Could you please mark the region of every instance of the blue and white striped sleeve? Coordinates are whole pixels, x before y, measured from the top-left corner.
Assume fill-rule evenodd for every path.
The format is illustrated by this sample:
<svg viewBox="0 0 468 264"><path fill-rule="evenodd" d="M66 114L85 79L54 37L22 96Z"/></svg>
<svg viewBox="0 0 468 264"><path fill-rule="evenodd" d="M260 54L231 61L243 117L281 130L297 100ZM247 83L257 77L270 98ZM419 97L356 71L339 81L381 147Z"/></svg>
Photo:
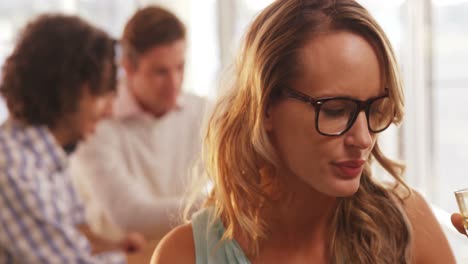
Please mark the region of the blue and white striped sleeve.
<svg viewBox="0 0 468 264"><path fill-rule="evenodd" d="M37 175L37 171L31 166L8 166L0 169L0 208L2 208L0 215L0 236L0 242L5 245L8 252L13 258L18 260L22 263L81 263L85 264L104 263L125 263L123 255L118 259L102 258L91 255L91 249L87 240L76 228L71 220L67 219L67 204L60 200L54 200L47 189L47 185L41 186L39 179L45 174Z"/></svg>
<svg viewBox="0 0 468 264"><path fill-rule="evenodd" d="M48 196L43 193L39 192L27 181L22 180L21 175L15 174L12 170L8 170L0 176L2 179L0 194L0 207L3 211L0 215L0 222L1 228L8 243L8 252L25 263L126 263L122 254L120 257L106 257L92 256L90 246L87 240L70 222L58 220L55 215L62 204L53 204L54 201L47 200Z"/></svg>
<svg viewBox="0 0 468 264"><path fill-rule="evenodd" d="M7 170L5 175L1 175L2 181L0 191L0 206L2 209L0 216L0 224L3 231L3 239L6 243L8 252L13 255L15 259L20 259L22 263L110 263L100 259L99 257L91 255L91 250L87 240L70 222L66 221L58 222L51 213L56 209L51 203L52 201L45 200L42 194L31 187L29 183L17 179L12 171ZM111 263L125 263L123 259ZM56 204L55 207L60 207L60 204Z"/></svg>

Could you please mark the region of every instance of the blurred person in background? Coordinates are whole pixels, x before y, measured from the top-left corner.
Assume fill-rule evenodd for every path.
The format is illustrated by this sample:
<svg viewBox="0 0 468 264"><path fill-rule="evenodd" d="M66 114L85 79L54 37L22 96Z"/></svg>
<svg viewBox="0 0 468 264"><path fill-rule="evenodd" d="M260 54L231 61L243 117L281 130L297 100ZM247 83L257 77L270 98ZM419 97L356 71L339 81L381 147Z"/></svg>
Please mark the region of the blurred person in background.
<svg viewBox="0 0 468 264"><path fill-rule="evenodd" d="M130 19L124 29L121 41L122 51L122 64L125 74L124 79L119 87L117 98L113 106L113 116L99 124L95 135L79 146L72 159L72 171L77 186L86 201L88 217L94 231L111 239L118 239L128 231L137 231L142 233L149 239L157 241L173 227L182 203L182 197L185 192L191 169L199 154L201 143L200 129L206 101L196 96L181 92L184 73L186 42L186 28L179 18L169 11L157 6L149 6L137 11Z"/></svg>
<svg viewBox="0 0 468 264"><path fill-rule="evenodd" d="M115 92L115 79L116 71L114 51L115 42L105 33L77 17L62 15L42 15L28 24L22 32L12 53L7 59L3 67L0 91L6 102L10 117L0 128L0 263L125 263L125 257L122 252L138 251L144 244L143 236L136 233L124 234L119 241L106 240L92 232L86 223L83 205L73 187L71 178L68 172L68 159L66 151L93 133L97 122L104 116L106 106Z"/></svg>

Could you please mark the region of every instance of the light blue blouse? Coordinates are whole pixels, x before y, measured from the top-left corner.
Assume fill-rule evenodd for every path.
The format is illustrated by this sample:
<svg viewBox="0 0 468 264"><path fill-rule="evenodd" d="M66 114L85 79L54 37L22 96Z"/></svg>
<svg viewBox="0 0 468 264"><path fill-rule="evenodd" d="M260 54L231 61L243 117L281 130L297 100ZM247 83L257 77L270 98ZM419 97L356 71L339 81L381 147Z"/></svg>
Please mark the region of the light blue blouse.
<svg viewBox="0 0 468 264"><path fill-rule="evenodd" d="M221 242L220 241L225 231L224 225L220 219L214 219L214 209L211 207L205 208L195 214L192 218L193 238L194 236L196 259L196 264L250 264L250 262L239 245L235 240L229 240Z"/></svg>

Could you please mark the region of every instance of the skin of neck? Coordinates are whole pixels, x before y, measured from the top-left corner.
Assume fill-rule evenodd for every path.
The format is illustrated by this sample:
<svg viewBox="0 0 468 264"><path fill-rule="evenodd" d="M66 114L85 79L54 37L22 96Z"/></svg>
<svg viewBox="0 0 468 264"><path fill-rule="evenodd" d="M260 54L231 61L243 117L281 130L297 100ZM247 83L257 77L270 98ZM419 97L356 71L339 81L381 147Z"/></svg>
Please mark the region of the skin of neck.
<svg viewBox="0 0 468 264"><path fill-rule="evenodd" d="M158 119L164 116L167 112L165 111L158 112L156 113L152 110L145 106L137 96L135 96L133 89L133 84L131 78L128 78L127 81L127 89L129 89L128 91L134 99L135 101L141 109L142 110L146 113L150 114L151 115L155 118Z"/></svg>
<svg viewBox="0 0 468 264"><path fill-rule="evenodd" d="M265 208L263 213L270 224L271 230L270 238L267 243L273 246L277 244L281 247L285 245L296 248L302 245L306 245L310 243L316 244L317 241L327 241L330 228L330 224L337 205L337 198L328 196L316 190L293 175L285 170L281 170L281 175L285 175L287 180L283 186L286 199L279 199L272 208Z"/></svg>
<svg viewBox="0 0 468 264"><path fill-rule="evenodd" d="M50 130L53 136L58 144L63 147L69 144L70 144L74 143L70 136L69 128L63 125L59 122L58 123L58 124L53 127L50 128Z"/></svg>

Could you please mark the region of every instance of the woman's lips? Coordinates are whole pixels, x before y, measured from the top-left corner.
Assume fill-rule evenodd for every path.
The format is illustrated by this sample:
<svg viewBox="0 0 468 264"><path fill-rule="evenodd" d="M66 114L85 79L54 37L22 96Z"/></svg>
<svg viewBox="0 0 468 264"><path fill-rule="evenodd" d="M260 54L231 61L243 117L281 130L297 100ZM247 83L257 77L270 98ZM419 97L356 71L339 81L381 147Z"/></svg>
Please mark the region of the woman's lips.
<svg viewBox="0 0 468 264"><path fill-rule="evenodd" d="M334 162L333 164L338 170L341 173L339 174L345 178L346 178L350 179L358 177L362 172L363 166L365 164L365 160L346 160L348 161Z"/></svg>

